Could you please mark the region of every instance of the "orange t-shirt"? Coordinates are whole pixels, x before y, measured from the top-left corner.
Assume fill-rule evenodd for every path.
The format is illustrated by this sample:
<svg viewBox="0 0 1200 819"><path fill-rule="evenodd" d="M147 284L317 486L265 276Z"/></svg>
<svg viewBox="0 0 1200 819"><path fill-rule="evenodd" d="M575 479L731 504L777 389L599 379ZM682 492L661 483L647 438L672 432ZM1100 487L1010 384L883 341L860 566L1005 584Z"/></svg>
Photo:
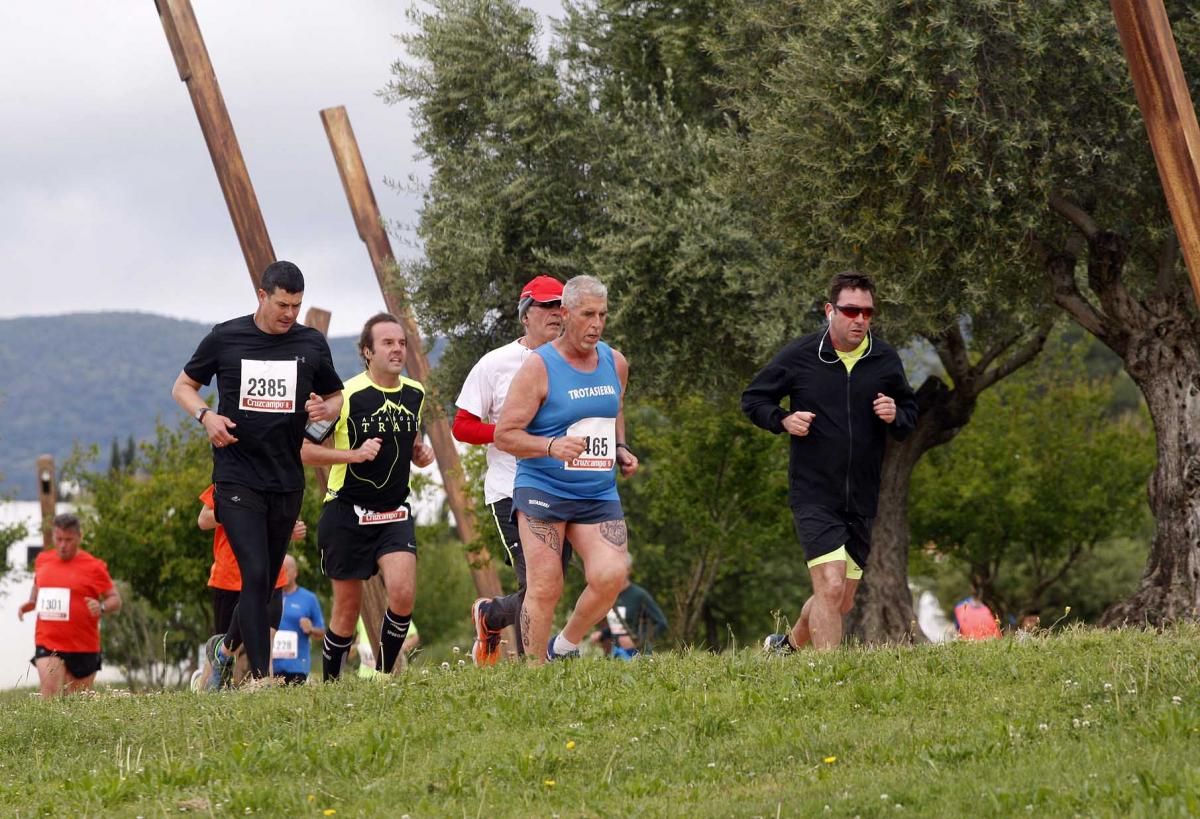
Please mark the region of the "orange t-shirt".
<svg viewBox="0 0 1200 819"><path fill-rule="evenodd" d="M1001 637L1001 633L993 613L986 605L973 599L967 599L959 603L954 610L955 617L961 636L968 640L982 640L997 639Z"/></svg>
<svg viewBox="0 0 1200 819"><path fill-rule="evenodd" d="M240 570L223 526L218 525L214 531L213 544L213 557L214 561L210 570L210 575L207 586L229 591L240 591L242 584ZM214 509L214 486L210 485L199 497L203 504L210 509ZM274 588L282 588L287 585L286 574L282 566Z"/></svg>
<svg viewBox="0 0 1200 819"><path fill-rule="evenodd" d="M91 614L86 603L87 598L102 599L114 586L105 562L82 550L69 560L62 560L55 549L39 552L35 562L34 579L38 589L68 589L70 595L67 620L37 619L35 630L35 644L52 650L64 652L95 653L100 651L99 619Z"/></svg>

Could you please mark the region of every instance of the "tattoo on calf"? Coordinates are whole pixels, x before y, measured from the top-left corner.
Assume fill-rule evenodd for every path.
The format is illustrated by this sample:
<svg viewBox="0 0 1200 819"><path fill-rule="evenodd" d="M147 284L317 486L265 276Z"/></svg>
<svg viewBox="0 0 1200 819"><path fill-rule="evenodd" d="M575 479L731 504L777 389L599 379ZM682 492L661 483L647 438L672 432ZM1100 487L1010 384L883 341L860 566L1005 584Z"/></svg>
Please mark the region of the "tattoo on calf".
<svg viewBox="0 0 1200 819"><path fill-rule="evenodd" d="M520 622L519 627L521 632L522 644L526 646L530 646L531 626L531 619L526 608L523 605L520 611Z"/></svg>
<svg viewBox="0 0 1200 819"><path fill-rule="evenodd" d="M604 539L616 547L624 547L627 543L627 527L624 519L619 520L605 521L599 524L600 532Z"/></svg>
<svg viewBox="0 0 1200 819"><path fill-rule="evenodd" d="M528 524L532 534L555 553L561 555L562 549L561 537L556 526L552 522L538 519L530 518Z"/></svg>

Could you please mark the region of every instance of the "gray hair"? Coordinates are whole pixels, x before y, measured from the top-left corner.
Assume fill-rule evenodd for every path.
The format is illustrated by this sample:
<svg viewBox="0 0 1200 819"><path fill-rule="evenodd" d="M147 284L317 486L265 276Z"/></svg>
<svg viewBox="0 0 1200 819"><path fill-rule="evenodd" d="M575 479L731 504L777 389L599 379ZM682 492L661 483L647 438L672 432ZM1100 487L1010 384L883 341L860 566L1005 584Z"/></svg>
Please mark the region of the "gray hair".
<svg viewBox="0 0 1200 819"><path fill-rule="evenodd" d="M585 298L597 297L607 301L607 287L597 278L587 275L579 275L569 279L564 286L562 300L564 307L574 310Z"/></svg>
<svg viewBox="0 0 1200 819"><path fill-rule="evenodd" d="M75 514L69 513L63 513L55 516L52 521L53 528L65 531L73 531L77 533L81 532L81 525L80 520Z"/></svg>

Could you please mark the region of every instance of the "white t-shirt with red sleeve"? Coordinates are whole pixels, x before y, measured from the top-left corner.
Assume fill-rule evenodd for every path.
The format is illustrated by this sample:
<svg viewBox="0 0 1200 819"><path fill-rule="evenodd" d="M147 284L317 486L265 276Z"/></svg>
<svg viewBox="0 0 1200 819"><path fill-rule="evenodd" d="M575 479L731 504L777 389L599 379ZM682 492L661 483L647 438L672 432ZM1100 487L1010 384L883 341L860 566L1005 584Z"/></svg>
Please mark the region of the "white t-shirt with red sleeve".
<svg viewBox="0 0 1200 819"><path fill-rule="evenodd" d="M532 351L517 340L488 352L476 363L467 376L456 400L456 406L491 424L495 424L499 418L513 378ZM488 465L484 485L485 501L490 504L505 498L511 498L516 471L516 458L498 449L494 443L487 446L486 460Z"/></svg>

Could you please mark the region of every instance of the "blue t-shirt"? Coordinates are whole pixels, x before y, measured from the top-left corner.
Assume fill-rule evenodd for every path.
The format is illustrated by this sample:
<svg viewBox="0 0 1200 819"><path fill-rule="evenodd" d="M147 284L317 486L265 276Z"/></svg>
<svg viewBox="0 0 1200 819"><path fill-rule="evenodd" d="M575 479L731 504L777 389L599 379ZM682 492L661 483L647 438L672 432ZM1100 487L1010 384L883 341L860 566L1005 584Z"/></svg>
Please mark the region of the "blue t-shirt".
<svg viewBox="0 0 1200 819"><path fill-rule="evenodd" d="M314 593L302 587L297 587L296 592L283 594L282 603L282 614L279 629L297 632L297 657L293 659L276 658L272 662L273 671L279 673L309 673L311 664L310 651L310 640L300 627L300 618L307 617L311 620L313 627L323 629L325 626L319 602Z"/></svg>
<svg viewBox="0 0 1200 819"><path fill-rule="evenodd" d="M615 367L612 349L604 341L596 345L598 364L592 372L582 372L567 362L552 344L544 344L533 352L542 357L547 373L547 395L542 405L525 430L532 435L563 437L574 422L589 418L616 418L620 409L621 384ZM567 470L562 460L550 457L525 458L518 461L514 488L533 488L560 498L586 500L619 500L616 488L615 442L610 441L602 456L605 461L611 460L612 466L604 471Z"/></svg>

